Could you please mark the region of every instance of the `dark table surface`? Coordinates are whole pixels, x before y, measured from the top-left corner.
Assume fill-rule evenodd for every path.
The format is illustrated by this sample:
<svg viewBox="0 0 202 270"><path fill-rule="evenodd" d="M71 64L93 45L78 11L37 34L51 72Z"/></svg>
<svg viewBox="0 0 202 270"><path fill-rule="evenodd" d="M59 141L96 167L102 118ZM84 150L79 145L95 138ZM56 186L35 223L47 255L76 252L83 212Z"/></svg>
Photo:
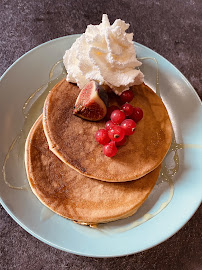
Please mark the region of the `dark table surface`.
<svg viewBox="0 0 202 270"><path fill-rule="evenodd" d="M1 33L0 46L0 54L1 58L0 75L19 57L34 47L42 43L58 37L84 32L88 24L100 24L102 13L108 13L111 24L116 18L120 18L131 24L130 30L134 33L134 40L154 50L166 58L184 74L202 98L201 78L202 68L201 54L202 34L202 0L172 0L168 1L152 0L141 0L137 1L131 0L90 0L86 1L70 0L57 1L45 0L38 1L26 0L0 0L0 29ZM0 207L0 269L102 269L136 269L140 270L147 269L178 269L197 270L202 269L202 234L201 227L202 205L187 224L177 233L165 242L149 250L133 255L117 258L101 259L83 257L66 253L44 244L26 232Z"/></svg>

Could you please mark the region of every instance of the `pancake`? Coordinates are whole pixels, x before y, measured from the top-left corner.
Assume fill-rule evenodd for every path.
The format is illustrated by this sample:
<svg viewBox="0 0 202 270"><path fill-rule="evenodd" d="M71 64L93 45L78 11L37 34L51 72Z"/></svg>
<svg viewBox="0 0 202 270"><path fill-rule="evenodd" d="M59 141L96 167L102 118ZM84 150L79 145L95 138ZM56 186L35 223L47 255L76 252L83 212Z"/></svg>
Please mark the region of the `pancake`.
<svg viewBox="0 0 202 270"><path fill-rule="evenodd" d="M128 138L127 144L119 148L116 155L112 158L106 157L102 151L102 146L95 141L95 134L97 130L105 127L105 121L95 122L86 121L72 114L75 102L80 90L76 85L69 83L64 79L51 90L45 101L43 113L43 124L46 137L48 141L50 150L64 162L77 171L86 176L104 181L117 182L129 181L138 179L155 169L160 165L170 146L172 138L172 126L166 109L162 101L149 87L144 84L132 88L134 91L134 98L131 103L133 106L142 108L144 115L143 119L137 124L137 128L134 134Z"/></svg>
<svg viewBox="0 0 202 270"><path fill-rule="evenodd" d="M155 184L159 174L160 166L152 172L139 180L122 183L110 183L86 177L72 169L55 156L49 149L48 144L43 130L42 119L42 115L35 123L30 132L26 141L25 158L25 162L29 183L33 192L42 203L58 214L66 218L86 224L96 224L115 220L125 218L135 213L140 206L146 199L152 190Z"/></svg>

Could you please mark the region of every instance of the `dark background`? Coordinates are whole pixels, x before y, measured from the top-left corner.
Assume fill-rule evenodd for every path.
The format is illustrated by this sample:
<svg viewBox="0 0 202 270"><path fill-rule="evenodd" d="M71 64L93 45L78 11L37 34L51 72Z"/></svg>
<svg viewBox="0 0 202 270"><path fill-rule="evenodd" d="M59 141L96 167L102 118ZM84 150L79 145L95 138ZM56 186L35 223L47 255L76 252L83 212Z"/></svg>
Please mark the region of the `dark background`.
<svg viewBox="0 0 202 270"><path fill-rule="evenodd" d="M99 24L103 13L108 13L111 24L116 18L120 18L131 24L130 31L134 33L134 40L154 50L166 58L184 74L202 98L201 82L202 64L201 58L202 50L202 0L172 0L168 1L146 0L142 1L126 0L102 0L87 0L40 1L0 0L0 76L17 59L29 50L42 43L58 37L84 32L88 24ZM0 207L0 269L89 269L136 269L140 270L165 269L202 270L202 234L201 227L202 205L189 222L177 233L167 241L149 250L137 254L119 258L102 259L88 258L72 255L48 246L27 233Z"/></svg>

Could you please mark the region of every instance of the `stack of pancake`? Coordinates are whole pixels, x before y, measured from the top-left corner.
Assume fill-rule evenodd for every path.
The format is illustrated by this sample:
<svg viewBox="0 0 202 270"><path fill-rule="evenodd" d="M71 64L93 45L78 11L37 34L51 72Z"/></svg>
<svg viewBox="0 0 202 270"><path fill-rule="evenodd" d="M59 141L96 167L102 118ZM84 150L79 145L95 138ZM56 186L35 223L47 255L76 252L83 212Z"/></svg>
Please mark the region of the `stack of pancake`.
<svg viewBox="0 0 202 270"><path fill-rule="evenodd" d="M144 117L137 125L136 132L128 138L127 144L119 148L117 154L112 158L106 157L102 151L102 146L95 141L95 134L97 130L105 127L105 121L95 122L86 121L73 114L74 105L80 90L75 84L68 83L64 78L49 93L44 104L43 114L37 120L31 129L26 142L25 157L26 170L31 189L41 202L59 215L82 224L94 224L107 222L128 217L134 214L150 194L158 178L162 162L170 146L172 138L172 127L167 111L162 101L149 87L144 84L132 87L135 97L131 103L134 107L141 107L144 113Z"/></svg>

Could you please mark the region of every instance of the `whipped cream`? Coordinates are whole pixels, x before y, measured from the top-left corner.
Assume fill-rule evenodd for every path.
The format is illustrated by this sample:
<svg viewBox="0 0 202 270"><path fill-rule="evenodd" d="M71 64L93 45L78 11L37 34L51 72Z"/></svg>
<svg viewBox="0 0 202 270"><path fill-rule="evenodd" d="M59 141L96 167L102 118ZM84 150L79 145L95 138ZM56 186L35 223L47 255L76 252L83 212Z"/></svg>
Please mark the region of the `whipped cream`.
<svg viewBox="0 0 202 270"><path fill-rule="evenodd" d="M67 71L67 76L66 80L73 83L77 83L78 87L82 89L90 80L95 80L101 85L108 85L116 94L120 94L131 86L140 84L143 82L144 76L142 72L136 68L142 64L137 59L133 39L133 33L128 33L124 32L131 26L118 18L111 26L107 15L103 13L102 22L98 25L88 25L86 31L75 42L70 49L66 51L63 58L63 62Z"/></svg>

